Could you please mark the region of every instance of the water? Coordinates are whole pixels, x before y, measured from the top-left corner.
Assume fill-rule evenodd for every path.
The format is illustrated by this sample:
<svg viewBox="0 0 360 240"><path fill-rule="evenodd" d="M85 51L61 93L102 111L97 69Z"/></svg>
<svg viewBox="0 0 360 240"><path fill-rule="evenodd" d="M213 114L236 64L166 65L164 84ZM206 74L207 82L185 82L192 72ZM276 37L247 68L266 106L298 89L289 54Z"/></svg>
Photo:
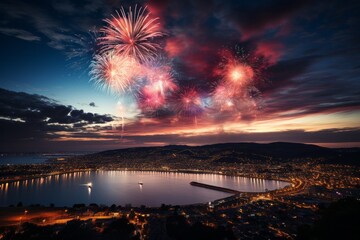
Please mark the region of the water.
<svg viewBox="0 0 360 240"><path fill-rule="evenodd" d="M16 165L31 164L36 164L45 163L47 160L52 159L59 159L72 156L84 154L83 152L78 152L80 153L68 153L48 154L0 154L0 165L13 165L18 164Z"/></svg>
<svg viewBox="0 0 360 240"><path fill-rule="evenodd" d="M37 154L33 154L29 155L1 155L0 158L0 165L17 164L35 164L44 163L49 158L45 155Z"/></svg>
<svg viewBox="0 0 360 240"><path fill-rule="evenodd" d="M127 204L134 206L146 206L157 207L163 204L181 205L199 203L204 203L229 196L230 194L194 186L188 184L193 181L234 189L241 191L256 192L281 188L289 183L278 181L239 177L234 177L212 174L200 174L157 172L125 171L89 171L83 172L56 175L43 178L21 181L0 185L0 206L16 205L20 200L24 205L37 204L48 205L52 202L56 206L71 206L76 203L83 203L88 204L93 203L109 205L114 204L123 206ZM92 183L92 188L88 188L88 183ZM140 181L144 185L139 185Z"/></svg>

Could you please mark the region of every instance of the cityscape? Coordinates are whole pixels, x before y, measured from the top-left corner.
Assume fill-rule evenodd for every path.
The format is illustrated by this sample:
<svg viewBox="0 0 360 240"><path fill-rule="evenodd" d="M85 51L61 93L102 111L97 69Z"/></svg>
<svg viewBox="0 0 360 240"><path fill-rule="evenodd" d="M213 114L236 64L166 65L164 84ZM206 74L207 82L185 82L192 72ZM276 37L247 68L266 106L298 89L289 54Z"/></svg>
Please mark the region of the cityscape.
<svg viewBox="0 0 360 240"><path fill-rule="evenodd" d="M283 143L261 144L237 143L239 144L222 144L199 147L174 146L127 149L66 158L54 158L45 163L21 167L14 165L1 167L1 191L7 192L12 185L17 187L30 179L39 181L40 185L60 176L71 179L94 172L122 172L137 173L141 171L151 173L155 172L185 174L212 174L253 179L272 179L290 183L283 188L271 190L264 189L259 192L247 192L233 191L230 196L209 202L183 205L174 205L163 203L156 206L132 206L131 202L121 205L113 204L109 205L76 203L70 206L61 207L53 204L32 204L25 206L20 202L2 210L0 221L1 225L22 226L23 232L17 234L30 237L33 231L40 231L42 237L63 238L55 231L71 231L66 228L82 229L78 237L108 239L112 234L134 239L191 239L306 239L307 234L311 236L313 230L310 226L321 220L321 209L335 203L354 204L354 211L359 211L360 181L360 171L358 163L346 164L342 163L343 155L357 159L360 153L359 149L353 149L350 153L342 149L338 153L332 149L322 148L312 145ZM251 148L257 152L268 151L268 155L251 156ZM3 238L18 235L8 229L3 232ZM113 225L120 227L123 232L105 233L112 230ZM329 152L335 157L329 163L327 157ZM286 157L288 149L293 149L292 156ZM218 188L209 191L225 191L230 189ZM335 233L351 238L352 234ZM348 212L349 216L353 215L355 223L355 213ZM144 181L142 187L146 188L148 183ZM223 156L233 156L230 160ZM20 225L26 222L31 225ZM157 159L154 165L152 159ZM245 156L244 149L248 149Z"/></svg>
<svg viewBox="0 0 360 240"><path fill-rule="evenodd" d="M359 17L360 3L356 1L258 0L254 1L182 0L83 0L47 1L5 0L0 3L0 42L2 47L0 74L0 240L71 240L75 239L104 240L118 239L141 240L281 240L360 239L360 115L359 82L360 70Z"/></svg>

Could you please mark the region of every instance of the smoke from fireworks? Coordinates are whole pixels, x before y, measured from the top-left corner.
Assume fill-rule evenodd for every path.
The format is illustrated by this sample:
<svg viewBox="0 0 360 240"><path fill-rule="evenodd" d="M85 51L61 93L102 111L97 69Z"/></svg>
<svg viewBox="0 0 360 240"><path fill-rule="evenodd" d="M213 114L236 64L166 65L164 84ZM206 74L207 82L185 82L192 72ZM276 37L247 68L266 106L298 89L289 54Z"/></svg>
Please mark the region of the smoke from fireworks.
<svg viewBox="0 0 360 240"><path fill-rule="evenodd" d="M119 13L111 19L104 20L109 24L100 30L104 33L104 36L100 38L100 43L102 46L102 52L113 51L119 54L132 57L142 62L154 59L157 54L157 50L160 49L160 45L154 42L152 38L160 37L164 35L163 33L159 31L159 27L157 22L158 18L151 18L149 13L147 13L146 7L137 9L137 5L132 11L131 6L126 14L124 8L121 8Z"/></svg>

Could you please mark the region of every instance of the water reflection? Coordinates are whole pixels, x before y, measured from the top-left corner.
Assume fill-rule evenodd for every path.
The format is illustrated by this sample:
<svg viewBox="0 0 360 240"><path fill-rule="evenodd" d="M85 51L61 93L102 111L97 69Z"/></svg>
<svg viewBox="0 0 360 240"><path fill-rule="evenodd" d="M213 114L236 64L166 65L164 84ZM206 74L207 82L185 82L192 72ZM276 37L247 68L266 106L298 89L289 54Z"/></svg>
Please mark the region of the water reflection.
<svg viewBox="0 0 360 240"><path fill-rule="evenodd" d="M110 204L124 205L130 203L134 206L146 205L147 206L159 206L163 203L170 204L181 204L202 203L229 196L229 194L192 186L188 183L195 181L247 192L264 192L266 189L271 190L284 187L287 183L279 181L211 174L189 173L154 172L150 171L145 172L133 171L87 171L85 172L77 172L51 176L28 180L0 184L0 206L16 205L20 201L27 205L32 204L40 204L47 205L54 202L56 206L71 206L75 203L94 203L112 205Z"/></svg>

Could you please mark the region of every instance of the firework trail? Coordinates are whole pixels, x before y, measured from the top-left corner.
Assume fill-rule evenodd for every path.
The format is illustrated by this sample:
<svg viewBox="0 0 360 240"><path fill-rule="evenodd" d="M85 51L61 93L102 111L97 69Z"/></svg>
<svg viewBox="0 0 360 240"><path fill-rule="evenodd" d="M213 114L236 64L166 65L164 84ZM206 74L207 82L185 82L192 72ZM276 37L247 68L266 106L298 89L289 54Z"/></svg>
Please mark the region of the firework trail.
<svg viewBox="0 0 360 240"><path fill-rule="evenodd" d="M95 56L90 66L91 68L90 74L91 76L91 80L94 84L100 88L112 93L123 93L127 91L132 90L134 84L139 76L141 76L142 68L140 64L134 59L128 56L120 55L116 54L113 52L108 52L108 53Z"/></svg>
<svg viewBox="0 0 360 240"><path fill-rule="evenodd" d="M121 133L121 138L123 137L124 131L125 122L124 119L125 112L125 108L121 102L119 100L117 103L117 111L120 116L121 121L120 119Z"/></svg>
<svg viewBox="0 0 360 240"><path fill-rule="evenodd" d="M130 6L128 13L125 12L124 8L120 8L120 12L117 12L117 16L113 16L112 19L104 19L109 24L100 31L105 35L99 39L102 46L101 51L105 52L114 50L116 53L127 56L130 56L141 62L145 62L154 59L157 54L157 50L160 49L160 45L154 42L153 38L164 36L164 33L159 31L159 25L157 22L158 18L151 18L146 7L137 9L136 5L133 11Z"/></svg>

